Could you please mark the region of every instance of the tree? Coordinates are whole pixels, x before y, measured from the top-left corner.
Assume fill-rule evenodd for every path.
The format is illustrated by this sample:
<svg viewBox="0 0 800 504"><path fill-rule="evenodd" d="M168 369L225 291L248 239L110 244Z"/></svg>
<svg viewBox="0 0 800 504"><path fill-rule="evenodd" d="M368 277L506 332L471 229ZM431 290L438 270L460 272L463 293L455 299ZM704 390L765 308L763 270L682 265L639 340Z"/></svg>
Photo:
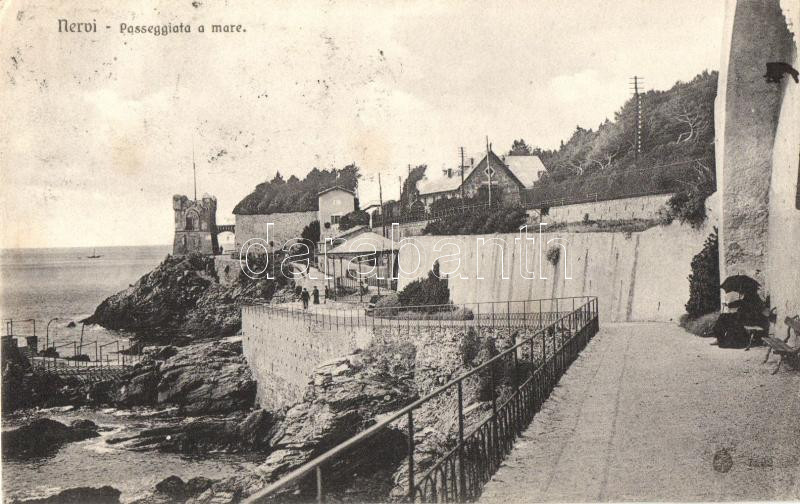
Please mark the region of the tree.
<svg viewBox="0 0 800 504"><path fill-rule="evenodd" d="M520 156L524 156L531 155L532 151L531 147L527 145L523 138L518 140L514 140L510 152L509 150L509 155Z"/></svg>
<svg viewBox="0 0 800 504"><path fill-rule="evenodd" d="M718 249L718 234L715 227L707 239L702 250L692 259L691 266L692 273L688 276L690 287L690 295L685 307L689 315L694 318L720 309L720 300L719 291L720 279Z"/></svg>
<svg viewBox="0 0 800 504"><path fill-rule="evenodd" d="M316 249L316 244L321 240L321 235L320 224L318 220L314 220L304 227L301 233L300 240L308 248L308 254L306 257L310 259L315 253Z"/></svg>
<svg viewBox="0 0 800 504"><path fill-rule="evenodd" d="M648 91L640 95L643 127L641 152L634 152L635 124L639 116L635 100L631 97L614 115L613 120L605 120L595 131L577 126L570 137L562 141L558 149L551 151L531 149L532 153L539 156L548 171L527 194L527 201L545 203L550 200L584 199L595 195L599 199L619 198L636 193L685 192L674 200L675 216L685 222L702 222L704 215L704 200L714 189L714 181L702 174L694 174L697 170L695 164L699 159L714 172L714 99L716 95L717 72L703 72L688 82L678 82L667 91ZM658 177L654 175L649 169L658 170Z"/></svg>
<svg viewBox="0 0 800 504"><path fill-rule="evenodd" d="M355 210L341 217L339 224L339 230L342 231L361 225L365 225L369 224L369 215L367 212L360 210Z"/></svg>
<svg viewBox="0 0 800 504"><path fill-rule="evenodd" d="M320 222L317 220L315 220L310 223L306 225L301 233L301 239L309 241L313 243L319 242L321 237Z"/></svg>
<svg viewBox="0 0 800 504"><path fill-rule="evenodd" d="M428 274L428 278L416 280L408 284L398 295L401 306L414 307L414 311L431 312L435 312L440 310L439 305L448 304L450 295L447 278L440 278L439 264L438 261L434 263L433 268Z"/></svg>
<svg viewBox="0 0 800 504"><path fill-rule="evenodd" d="M410 206L416 199L419 193L417 188L417 184L425 175L427 165L418 165L411 170L407 179L403 183L400 202L401 208L408 209Z"/></svg>
<svg viewBox="0 0 800 504"><path fill-rule="evenodd" d="M302 181L293 175L286 181L278 171L272 180L258 184L253 192L248 195L238 203L232 213L240 215L310 211L318 210L318 193L323 190L337 185L352 191L356 190L360 175L356 165L350 164L341 169L321 170L313 168Z"/></svg>

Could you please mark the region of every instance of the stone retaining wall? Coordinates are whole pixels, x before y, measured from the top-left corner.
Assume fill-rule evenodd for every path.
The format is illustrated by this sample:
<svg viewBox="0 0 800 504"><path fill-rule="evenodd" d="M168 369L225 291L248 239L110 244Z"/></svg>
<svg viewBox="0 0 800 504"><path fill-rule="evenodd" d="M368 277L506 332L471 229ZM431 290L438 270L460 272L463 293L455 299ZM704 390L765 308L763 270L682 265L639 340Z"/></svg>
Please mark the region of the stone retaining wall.
<svg viewBox="0 0 800 504"><path fill-rule="evenodd" d="M551 224L558 223L570 223L581 222L586 219L594 221L605 220L652 219L658 218L667 201L671 198L673 194L662 194L612 200L549 207L547 215L541 216L541 221ZM538 215L539 209L529 210L529 214L533 212Z"/></svg>
<svg viewBox="0 0 800 504"><path fill-rule="evenodd" d="M299 401L314 370L321 363L350 353L357 348L363 348L371 339L371 333L364 327L340 326L324 327L309 320L273 311L266 307L251 306L242 308L242 329L243 353L257 381L257 402L264 408L273 410Z"/></svg>
<svg viewBox="0 0 800 504"><path fill-rule="evenodd" d="M523 328L521 323L506 325L506 318L502 311L505 305L498 305L497 321L493 323L484 315L479 326L476 319L463 321L438 321L371 319L358 320L342 317L333 325L328 317L323 324L312 315L305 317L296 312L291 313L266 307L243 307L242 312L242 339L244 356L257 381L257 402L263 409L274 410L300 402L317 366L365 348L373 341L385 344L412 343L416 350L415 379L419 393L428 393L455 377L463 368L460 346L466 334L471 333L481 339L493 338L498 348L506 348L514 338L526 338L538 333L533 319ZM531 350L526 347L521 354L526 359ZM532 350L539 356L539 345ZM538 305L530 304L527 309L534 309ZM551 346L549 337L546 343Z"/></svg>

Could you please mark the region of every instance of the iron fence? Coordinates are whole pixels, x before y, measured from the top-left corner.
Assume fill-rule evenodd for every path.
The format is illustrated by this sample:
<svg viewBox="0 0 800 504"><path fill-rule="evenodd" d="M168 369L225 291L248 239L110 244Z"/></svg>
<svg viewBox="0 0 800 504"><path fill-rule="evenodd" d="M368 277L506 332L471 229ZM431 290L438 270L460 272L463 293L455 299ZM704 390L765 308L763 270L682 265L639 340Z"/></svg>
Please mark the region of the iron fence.
<svg viewBox="0 0 800 504"><path fill-rule="evenodd" d="M482 364L461 375L355 436L322 454L246 499L247 503L263 502L280 496L282 492L296 489L297 493L323 501L328 487L335 488L342 484L335 479L342 473L342 460L347 456L374 445L378 436L392 430L405 433L406 498L414 502L462 502L476 499L486 483L512 448L514 440L531 421L568 367L599 329L597 297L587 297L575 305L577 298L492 303L492 316L497 315L499 306L505 305L503 320L513 332L510 346ZM451 447L437 460L427 467L415 458L415 413L446 394L456 397L457 432ZM490 409L488 414L476 419L465 411L465 382L476 377L488 380ZM429 318L417 321L415 327L422 329L444 323L468 323L480 330L482 321L493 320L493 327L499 327L497 319L487 319L486 307L472 319L452 320L436 320ZM369 324L396 323L384 313L383 317L371 315L349 320L348 324ZM533 312L522 309L549 300L553 315L532 317ZM451 305L424 312L430 314L454 312ZM311 318L314 314L300 314L287 308L282 315ZM324 317L316 323L333 323L335 317ZM415 307L417 313L432 307Z"/></svg>
<svg viewBox="0 0 800 504"><path fill-rule="evenodd" d="M468 205L456 205L450 208L434 211L423 211L409 212L398 217L387 216L386 225L390 225L394 223L401 224L406 223L428 221L459 215L459 216L473 212L487 209L497 204L490 205L488 202ZM372 227L374 228L384 226L383 215L379 215L373 218Z"/></svg>
<svg viewBox="0 0 800 504"><path fill-rule="evenodd" d="M52 318L46 325L46 333L43 347L39 350L39 337L36 332L36 319L19 320L9 319L4 319L6 330L5 336L10 344L15 345L20 352L27 358L33 368L37 370L47 370L54 369L98 367L125 367L134 365L141 360L141 356L132 352L129 339L118 339L102 344L96 340L90 341L72 340L56 344L55 340L50 338L50 324L59 318ZM32 328L32 332L19 332L22 323L26 323ZM28 345L19 348L17 342L23 339ZM61 356L65 348L68 353L71 348L71 355ZM114 346L115 351L104 350L109 346Z"/></svg>
<svg viewBox="0 0 800 504"><path fill-rule="evenodd" d="M560 298L434 305L386 306L344 306L332 304L309 305L308 309L302 309L299 303L277 303L267 302L245 306L246 310L266 310L278 318L293 319L315 324L319 327L328 329L372 327L382 327L403 332L413 331L417 333L430 328L461 326L474 329L479 334L486 328L501 328L535 330L545 327L589 301L591 296L577 296Z"/></svg>

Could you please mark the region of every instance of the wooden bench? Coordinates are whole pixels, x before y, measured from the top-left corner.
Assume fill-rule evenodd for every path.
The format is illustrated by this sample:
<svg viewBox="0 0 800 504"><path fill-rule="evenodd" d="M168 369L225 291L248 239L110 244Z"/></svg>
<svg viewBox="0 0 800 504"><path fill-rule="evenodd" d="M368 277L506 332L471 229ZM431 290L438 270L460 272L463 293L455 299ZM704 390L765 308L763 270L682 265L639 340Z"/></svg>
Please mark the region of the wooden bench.
<svg viewBox="0 0 800 504"><path fill-rule="evenodd" d="M788 345L788 341L791 335L791 331L794 330L796 337L800 337L800 317L796 316L792 318L788 317L784 320L787 326L787 337L783 340L772 337L762 337L762 341L769 346L764 363L768 361L771 351L780 356L778 364L772 373L773 375L777 373L785 357L796 358L800 357L800 344L796 347L792 347Z"/></svg>

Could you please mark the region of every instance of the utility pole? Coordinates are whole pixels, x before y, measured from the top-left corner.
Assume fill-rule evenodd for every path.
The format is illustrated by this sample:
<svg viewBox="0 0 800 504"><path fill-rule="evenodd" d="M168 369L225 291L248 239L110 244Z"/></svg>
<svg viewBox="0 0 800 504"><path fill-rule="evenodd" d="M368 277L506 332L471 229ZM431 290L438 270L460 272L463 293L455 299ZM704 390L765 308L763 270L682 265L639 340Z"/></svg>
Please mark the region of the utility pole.
<svg viewBox="0 0 800 504"><path fill-rule="evenodd" d="M197 199L197 194L196 173L196 167L195 158L194 141L193 144L193 170L194 192L194 200L196 203Z"/></svg>
<svg viewBox="0 0 800 504"><path fill-rule="evenodd" d="M635 159L637 162L642 151L642 139L643 121L641 96L639 92L639 85L643 82L643 78L635 75L632 79L634 104L635 127L634 134L634 153Z"/></svg>
<svg viewBox="0 0 800 504"><path fill-rule="evenodd" d="M461 160L459 169L461 178L460 195L461 193L462 205L464 198L464 174L466 167L464 163L464 148L463 145L460 149Z"/></svg>
<svg viewBox="0 0 800 504"><path fill-rule="evenodd" d="M382 230L382 236L385 237L386 235L386 216L384 211L382 195L382 189L381 178L380 173L378 173L379 191L379 202L381 210Z"/></svg>
<svg viewBox="0 0 800 504"><path fill-rule="evenodd" d="M490 161L489 152L490 154L490 148L488 138L488 134L486 137L486 159L487 163L486 172L488 176L488 194L489 208L492 204L492 177L491 179L492 171Z"/></svg>

